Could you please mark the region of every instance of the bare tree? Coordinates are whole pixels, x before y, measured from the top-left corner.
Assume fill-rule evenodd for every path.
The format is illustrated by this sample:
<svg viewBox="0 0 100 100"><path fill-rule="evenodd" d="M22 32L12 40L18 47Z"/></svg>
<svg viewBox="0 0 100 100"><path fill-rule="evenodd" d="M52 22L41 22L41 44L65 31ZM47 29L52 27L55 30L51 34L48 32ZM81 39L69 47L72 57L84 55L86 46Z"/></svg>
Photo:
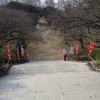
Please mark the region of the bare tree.
<svg viewBox="0 0 100 100"><path fill-rule="evenodd" d="M51 19L53 24L54 27L55 25L56 29L61 30L61 32L65 35L63 35L65 39L66 37L66 33L69 33L69 36L77 41L79 41L83 49L84 47L84 43L85 45L89 45L90 40L91 41L94 41L96 43L95 47L100 48L100 44L99 44L100 42L98 38L100 38L100 32L99 34L100 26L100 13L99 9L90 9L90 8L86 6L87 7L80 5L82 6L78 5L77 7L72 7L74 8L67 9L64 11L58 11L54 12L50 17L49 15L49 19Z"/></svg>
<svg viewBox="0 0 100 100"><path fill-rule="evenodd" d="M45 3L49 6L54 7L55 6L54 1L55 0L46 0Z"/></svg>
<svg viewBox="0 0 100 100"><path fill-rule="evenodd" d="M27 14L22 11L13 10L4 8L0 8L0 45L1 47L7 44L8 44L8 43L13 41L13 42L20 38L24 38L27 39L31 37L30 35L32 34L33 29L32 22L30 18Z"/></svg>

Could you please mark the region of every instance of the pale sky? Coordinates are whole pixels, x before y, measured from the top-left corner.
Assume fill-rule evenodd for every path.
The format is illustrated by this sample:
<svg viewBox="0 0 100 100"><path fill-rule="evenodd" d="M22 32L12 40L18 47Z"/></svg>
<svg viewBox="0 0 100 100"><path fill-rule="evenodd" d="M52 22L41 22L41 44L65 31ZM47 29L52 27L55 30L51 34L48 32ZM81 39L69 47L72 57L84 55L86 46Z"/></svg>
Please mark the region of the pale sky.
<svg viewBox="0 0 100 100"><path fill-rule="evenodd" d="M46 0L41 0L42 2L45 2ZM58 0L54 0L54 2L58 2ZM16 1L16 0L13 0L13 1ZM21 1L23 1L21 0ZM19 1L20 1L20 0Z"/></svg>
<svg viewBox="0 0 100 100"><path fill-rule="evenodd" d="M54 0L54 2L58 2L58 0ZM46 0L41 0L43 2Z"/></svg>
<svg viewBox="0 0 100 100"><path fill-rule="evenodd" d="M54 2L58 2L58 0L54 0Z"/></svg>

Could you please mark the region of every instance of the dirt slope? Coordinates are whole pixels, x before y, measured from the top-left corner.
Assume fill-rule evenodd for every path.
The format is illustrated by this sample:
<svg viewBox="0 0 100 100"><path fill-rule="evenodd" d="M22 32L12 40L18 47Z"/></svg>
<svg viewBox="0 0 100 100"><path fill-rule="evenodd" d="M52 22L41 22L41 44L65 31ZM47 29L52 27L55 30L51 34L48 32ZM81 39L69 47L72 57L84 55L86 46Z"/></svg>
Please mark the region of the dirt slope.
<svg viewBox="0 0 100 100"><path fill-rule="evenodd" d="M31 53L30 51L29 56L30 60L58 60L63 59L62 51L63 45L62 47L63 41L63 40L55 35L55 31L47 26L46 24L46 26L42 25L41 26L41 30L39 31L38 30L37 34L39 33L43 39L43 42L33 42L29 44L29 48L31 48Z"/></svg>

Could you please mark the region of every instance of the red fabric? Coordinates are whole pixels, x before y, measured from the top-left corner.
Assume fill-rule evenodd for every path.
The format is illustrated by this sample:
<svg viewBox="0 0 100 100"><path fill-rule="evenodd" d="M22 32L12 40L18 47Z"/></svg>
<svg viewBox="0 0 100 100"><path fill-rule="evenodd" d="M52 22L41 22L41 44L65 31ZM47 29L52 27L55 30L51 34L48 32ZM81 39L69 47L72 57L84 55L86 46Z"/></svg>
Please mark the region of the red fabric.
<svg viewBox="0 0 100 100"><path fill-rule="evenodd" d="M68 55L68 51L66 51L66 57L68 57L69 53Z"/></svg>
<svg viewBox="0 0 100 100"><path fill-rule="evenodd" d="M92 42L91 41L90 46L88 53L88 56L90 56L94 48L95 44L96 43Z"/></svg>
<svg viewBox="0 0 100 100"><path fill-rule="evenodd" d="M26 61L27 59L27 54L25 49L23 52L23 56Z"/></svg>
<svg viewBox="0 0 100 100"><path fill-rule="evenodd" d="M10 47L11 46L7 45L7 50L8 56L8 60L11 60L11 56Z"/></svg>
<svg viewBox="0 0 100 100"><path fill-rule="evenodd" d="M77 58L78 56L78 47L79 47L77 43L76 45L76 49L75 47L76 52L75 50L76 56Z"/></svg>
<svg viewBox="0 0 100 100"><path fill-rule="evenodd" d="M64 60L66 60L66 53L64 56Z"/></svg>

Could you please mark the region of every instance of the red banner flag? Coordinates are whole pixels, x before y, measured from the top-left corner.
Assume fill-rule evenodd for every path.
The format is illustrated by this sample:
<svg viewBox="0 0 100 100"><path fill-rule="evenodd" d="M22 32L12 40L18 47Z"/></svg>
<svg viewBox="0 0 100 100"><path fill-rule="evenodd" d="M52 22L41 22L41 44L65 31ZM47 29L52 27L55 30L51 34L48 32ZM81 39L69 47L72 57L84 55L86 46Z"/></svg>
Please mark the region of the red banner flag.
<svg viewBox="0 0 100 100"><path fill-rule="evenodd" d="M23 55L24 59L27 60L27 54L25 49L24 48Z"/></svg>
<svg viewBox="0 0 100 100"><path fill-rule="evenodd" d="M20 54L18 48L16 50L18 59L20 62Z"/></svg>
<svg viewBox="0 0 100 100"><path fill-rule="evenodd" d="M11 46L7 45L7 50L8 56L8 60L11 60L11 56L10 47Z"/></svg>
<svg viewBox="0 0 100 100"><path fill-rule="evenodd" d="M90 46L88 53L88 55L89 57L92 52L94 48L95 44L96 43L92 42L91 41Z"/></svg>
<svg viewBox="0 0 100 100"><path fill-rule="evenodd" d="M78 57L78 46L79 48L78 44L76 44L75 49L76 57Z"/></svg>

